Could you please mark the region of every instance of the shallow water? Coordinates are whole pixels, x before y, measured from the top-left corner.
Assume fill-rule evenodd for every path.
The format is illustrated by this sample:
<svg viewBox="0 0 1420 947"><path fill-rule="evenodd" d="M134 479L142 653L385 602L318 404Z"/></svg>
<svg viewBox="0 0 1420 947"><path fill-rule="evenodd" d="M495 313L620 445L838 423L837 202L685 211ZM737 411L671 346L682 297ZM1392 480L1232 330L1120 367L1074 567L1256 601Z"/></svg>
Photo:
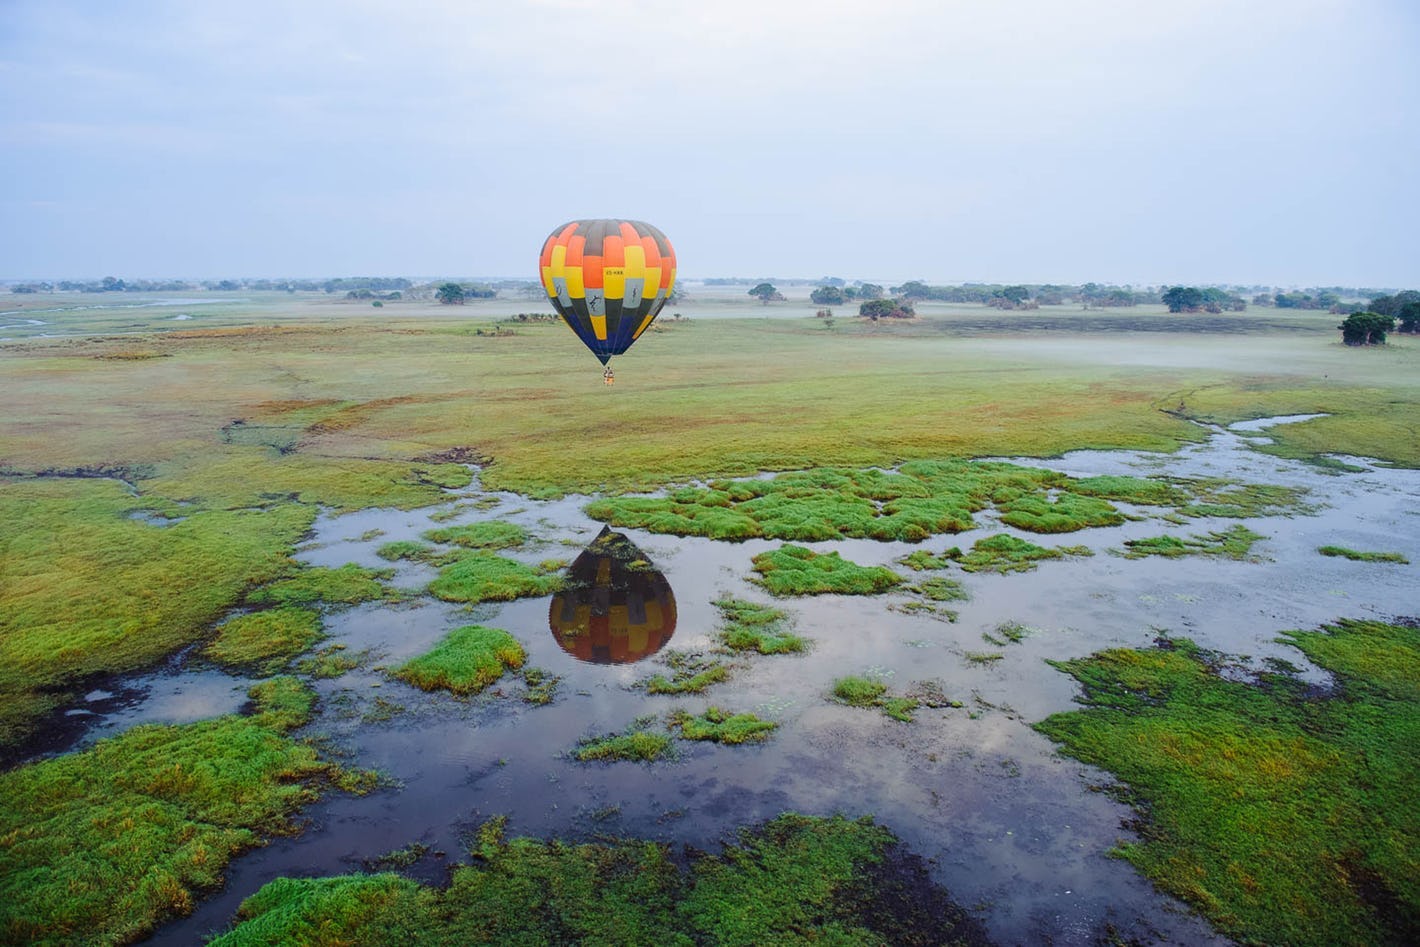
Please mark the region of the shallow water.
<svg viewBox="0 0 1420 947"><path fill-rule="evenodd" d="M953 573L971 593L955 622L889 610L904 594L862 598L831 596L779 601L814 645L807 655L739 659L731 680L698 697L650 696L631 685L665 668L653 657L636 663L585 663L563 649L549 623L550 597L465 608L424 597L407 604L359 606L327 617L330 640L371 655L366 667L315 684L323 700L311 733L326 734L350 765L380 769L399 783L364 798L335 796L307 811L308 829L233 862L225 889L153 938L156 943L192 943L227 924L240 901L273 877L360 871L365 860L419 841L447 856L426 858L414 871L435 882L460 854L462 837L487 816L506 814L510 833L543 836L633 835L712 849L736 828L782 812L873 814L934 865L935 877L1003 943L1091 944L1110 929L1145 942L1221 943L1204 923L1108 854L1131 811L1096 790L1108 776L1063 757L1028 724L1071 707L1076 684L1045 663L1117 646L1144 647L1164 630L1230 653L1306 661L1273 640L1279 632L1337 619L1420 614L1414 566L1352 562L1315 553L1325 543L1399 552L1420 563L1420 472L1375 467L1342 476L1252 451L1256 429L1237 426L1172 455L1088 451L1030 463L1074 474L1217 476L1308 488L1314 512L1243 521L1268 538L1253 548L1260 561L1124 559L1107 554L1128 538L1226 529L1235 520L1199 520L1178 528L1154 519L1055 537L1023 535L1043 545L1089 545L1094 557L1044 563L1034 572L1004 576ZM469 701L418 692L380 671L425 651L453 627L475 621L508 629L526 646L529 664L563 677L556 700L546 707L524 704L516 680ZM728 543L624 531L673 587L677 617L671 649L709 648L721 594L770 601L750 580L750 558L779 542ZM678 759L654 764L579 764L566 755L580 737L624 729L638 716L713 705L776 719L780 730L763 746L723 747L680 742ZM417 539L438 513L482 495L475 484L442 507L410 512L375 510L321 519L298 557L312 565L388 567L374 551L393 539ZM583 496L538 503L512 494L496 494L497 508L463 510L450 524L498 517L525 525L539 540L513 554L529 562L575 558L602 527L582 514ZM88 739L146 720L179 720L188 712L223 712L247 684L213 670L144 678L146 694L100 720ZM834 677L877 674L898 692L917 680L936 679L962 709L921 710L911 725L827 700ZM861 540L804 544L864 564L887 564L918 547L937 552L1002 530L991 514L979 514L977 530L916 545ZM996 648L981 637L1008 620L1032 629L1022 642ZM418 590L435 575L427 565L399 564L394 584ZM397 708L388 721L364 720L379 698ZM975 664L968 652L1000 652L1000 660Z"/></svg>

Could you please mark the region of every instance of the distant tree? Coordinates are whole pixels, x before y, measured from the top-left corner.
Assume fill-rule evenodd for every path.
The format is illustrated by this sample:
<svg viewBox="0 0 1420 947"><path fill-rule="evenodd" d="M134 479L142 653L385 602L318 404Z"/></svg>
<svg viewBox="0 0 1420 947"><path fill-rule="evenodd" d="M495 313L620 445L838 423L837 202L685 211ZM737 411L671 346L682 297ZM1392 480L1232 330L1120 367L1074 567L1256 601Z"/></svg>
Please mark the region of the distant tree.
<svg viewBox="0 0 1420 947"><path fill-rule="evenodd" d="M1405 290L1394 295L1388 296L1384 295L1373 298L1365 310L1395 317L1399 317L1404 307L1412 303L1420 302L1420 292L1413 290Z"/></svg>
<svg viewBox="0 0 1420 947"><path fill-rule="evenodd" d="M105 292L116 291L120 292L125 290L125 284L123 280L110 276L102 278L101 291Z"/></svg>
<svg viewBox="0 0 1420 947"><path fill-rule="evenodd" d="M861 303L858 315L868 317L871 321L876 321L880 318L910 318L916 315L910 302L887 298L878 298Z"/></svg>
<svg viewBox="0 0 1420 947"><path fill-rule="evenodd" d="M437 288L436 297L442 305L463 305L465 301L465 291L460 284L453 282L446 282Z"/></svg>
<svg viewBox="0 0 1420 947"><path fill-rule="evenodd" d="M1420 301L1407 303L1401 310L1399 314L1399 322L1398 331L1405 333L1420 333Z"/></svg>
<svg viewBox="0 0 1420 947"><path fill-rule="evenodd" d="M1258 293L1252 300L1253 305L1266 307L1270 307L1274 305L1274 299L1271 295L1264 293Z"/></svg>
<svg viewBox="0 0 1420 947"><path fill-rule="evenodd" d="M1205 304L1205 298L1202 290L1192 287L1175 286L1168 289L1162 295L1162 300L1171 313L1187 312L1194 312L1200 310Z"/></svg>
<svg viewBox="0 0 1420 947"><path fill-rule="evenodd" d="M860 299L865 299L869 300L882 298L886 295L884 289L881 285L865 282L861 282L857 288L857 297Z"/></svg>
<svg viewBox="0 0 1420 947"><path fill-rule="evenodd" d="M825 285L815 288L811 293L810 300L817 305L839 305L845 303L845 295L841 288L829 285Z"/></svg>
<svg viewBox="0 0 1420 947"><path fill-rule="evenodd" d="M1311 295L1299 292L1283 293L1274 295L1274 303L1277 308L1310 309L1325 308Z"/></svg>
<svg viewBox="0 0 1420 947"><path fill-rule="evenodd" d="M760 299L761 303L766 305L773 300L781 300L784 298L773 284L766 282L761 282L749 290L747 294Z"/></svg>
<svg viewBox="0 0 1420 947"><path fill-rule="evenodd" d="M893 289L894 293L906 299L928 299L933 295L931 287L921 281L913 280Z"/></svg>
<svg viewBox="0 0 1420 947"><path fill-rule="evenodd" d="M1372 312L1359 312L1351 315L1338 327L1342 332L1344 345L1353 346L1386 344L1386 334L1394 328L1394 319L1390 316Z"/></svg>

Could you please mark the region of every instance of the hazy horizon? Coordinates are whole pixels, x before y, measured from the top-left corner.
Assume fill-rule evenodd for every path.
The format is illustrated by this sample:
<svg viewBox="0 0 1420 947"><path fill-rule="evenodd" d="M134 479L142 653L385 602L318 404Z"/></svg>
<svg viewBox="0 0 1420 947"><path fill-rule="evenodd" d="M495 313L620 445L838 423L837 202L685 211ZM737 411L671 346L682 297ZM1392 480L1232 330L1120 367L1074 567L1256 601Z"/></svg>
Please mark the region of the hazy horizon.
<svg viewBox="0 0 1420 947"><path fill-rule="evenodd" d="M504 273L532 280L542 239L562 221L594 215L651 220L674 242L685 278L760 272L900 282L1066 283L1401 288L1420 285L1413 224L1420 209L1419 9L1404 0L1202 0L1185 6L1027 0L994 4L908 0L656 5L640 0L544 0L398 7L380 2L212 3L11 0L0 13L0 280L298 278L290 274Z"/></svg>

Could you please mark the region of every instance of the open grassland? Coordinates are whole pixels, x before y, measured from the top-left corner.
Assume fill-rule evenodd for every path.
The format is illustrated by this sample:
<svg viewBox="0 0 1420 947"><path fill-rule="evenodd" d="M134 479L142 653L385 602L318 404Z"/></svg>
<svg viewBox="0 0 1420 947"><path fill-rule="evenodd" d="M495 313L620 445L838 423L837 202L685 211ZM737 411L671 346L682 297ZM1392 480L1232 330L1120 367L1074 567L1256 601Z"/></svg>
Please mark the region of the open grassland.
<svg viewBox="0 0 1420 947"><path fill-rule="evenodd" d="M1414 804L1420 784L1415 765L1420 738L1420 629L1371 621L1343 621L1316 631L1293 631L1284 638L1336 678L1332 692L1318 698L1288 668L1263 674L1253 683L1228 678L1220 657L1203 652L1187 640L1173 640L1154 650L1114 650L1057 665L1082 682L1084 709L1050 717L1037 727L1074 757L1108 770L1123 782L1122 794L1142 813L1138 839L1117 850L1160 886L1197 906L1224 931L1243 942L1308 945L1412 943L1420 924L1420 819Z"/></svg>
<svg viewBox="0 0 1420 947"><path fill-rule="evenodd" d="M412 507L433 502L470 478L460 461L485 460L484 485L537 494L658 487L679 480L831 465L855 468L986 455L1048 455L1083 446L1169 450L1203 435L1186 417L1227 420L1264 414L1330 412L1332 416L1279 429L1276 450L1351 452L1420 465L1420 344L1400 336L1384 350L1359 351L1339 345L1333 316L1251 313L1225 317L1229 331L1151 311L1090 315L1090 326L1069 312L1015 315L960 307L904 325L806 318L699 318L662 320L621 360L616 387L602 386L596 362L561 324L513 322L508 333L490 333L494 320L541 304L512 300L442 310L420 303L362 306L279 296L191 309L192 321L172 322L173 309L34 313L72 337L0 343L7 409L0 423L0 745L13 745L96 674L140 668L207 636L257 589L290 574L289 553L321 508ZM1013 511L1023 523L1108 513L1106 495L1073 497L1070 512L1023 495ZM486 554L445 572L446 593L460 600L487 597L483 574L496 559ZM765 499L757 517L787 523L800 512Z"/></svg>

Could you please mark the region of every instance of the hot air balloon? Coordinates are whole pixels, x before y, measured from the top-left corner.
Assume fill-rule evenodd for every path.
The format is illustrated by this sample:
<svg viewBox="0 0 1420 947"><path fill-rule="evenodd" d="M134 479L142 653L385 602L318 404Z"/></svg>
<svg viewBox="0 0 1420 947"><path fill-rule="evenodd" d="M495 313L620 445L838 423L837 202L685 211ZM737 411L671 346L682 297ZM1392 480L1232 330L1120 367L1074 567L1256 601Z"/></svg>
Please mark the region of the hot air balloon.
<svg viewBox="0 0 1420 947"><path fill-rule="evenodd" d="M626 351L654 320L673 290L676 272L675 250L662 232L645 222L614 219L574 220L554 230L544 243L540 259L541 281L555 310L606 368L605 378L611 382L610 358Z"/></svg>
<svg viewBox="0 0 1420 947"><path fill-rule="evenodd" d="M676 628L676 603L668 581L626 536L606 527L568 568L566 587L552 598L549 609L549 626L561 648L578 659L592 663L631 663L651 656L669 641Z"/></svg>

